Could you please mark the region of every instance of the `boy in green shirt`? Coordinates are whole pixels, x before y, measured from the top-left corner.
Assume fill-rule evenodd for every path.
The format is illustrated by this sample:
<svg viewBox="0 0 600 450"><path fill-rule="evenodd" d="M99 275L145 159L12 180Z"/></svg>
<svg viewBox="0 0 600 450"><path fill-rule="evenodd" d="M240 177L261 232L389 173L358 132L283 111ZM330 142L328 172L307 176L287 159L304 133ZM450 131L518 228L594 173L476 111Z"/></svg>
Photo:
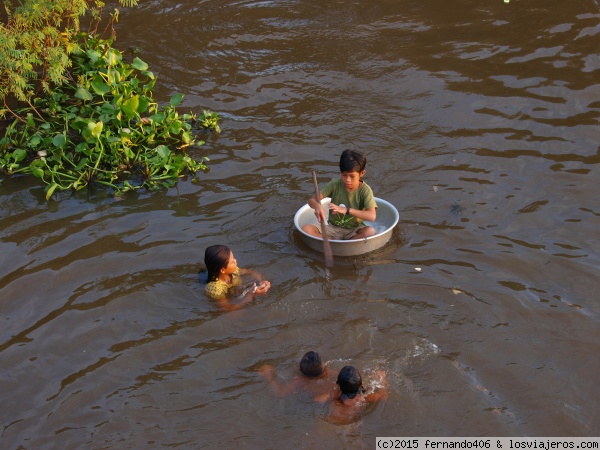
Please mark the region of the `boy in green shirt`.
<svg viewBox="0 0 600 450"><path fill-rule="evenodd" d="M325 222L326 213L320 201L325 197L331 197L331 202L328 207L330 215L327 231L330 239L336 240L363 239L376 234L376 230L372 227L363 225L363 221L375 221L377 205L371 188L361 179L366 172L366 158L361 152L350 150L345 150L340 157L340 169L341 175L340 179L335 179L326 184L321 191L319 200L314 194L308 201L308 205L315 210L315 215L320 224ZM315 237L322 238L321 229L317 226L309 224L302 226L303 231Z"/></svg>

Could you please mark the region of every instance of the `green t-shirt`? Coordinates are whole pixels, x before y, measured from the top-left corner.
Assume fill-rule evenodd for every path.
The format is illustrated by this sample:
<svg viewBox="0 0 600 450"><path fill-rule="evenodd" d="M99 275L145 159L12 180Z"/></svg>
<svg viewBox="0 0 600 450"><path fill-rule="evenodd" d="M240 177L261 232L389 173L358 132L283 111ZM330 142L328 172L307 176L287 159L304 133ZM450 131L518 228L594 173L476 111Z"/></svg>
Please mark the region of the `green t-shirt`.
<svg viewBox="0 0 600 450"><path fill-rule="evenodd" d="M349 193L346 189L342 180L340 178L329 181L322 189L321 194L325 197L331 197L332 203L339 205L343 204L348 207L359 210L365 210L372 207L377 208L377 206L372 189L363 181L357 190ZM353 220L345 227L355 228L363 225L363 220L354 217ZM343 218L344 214L334 214L329 221L331 223L337 222L339 218Z"/></svg>

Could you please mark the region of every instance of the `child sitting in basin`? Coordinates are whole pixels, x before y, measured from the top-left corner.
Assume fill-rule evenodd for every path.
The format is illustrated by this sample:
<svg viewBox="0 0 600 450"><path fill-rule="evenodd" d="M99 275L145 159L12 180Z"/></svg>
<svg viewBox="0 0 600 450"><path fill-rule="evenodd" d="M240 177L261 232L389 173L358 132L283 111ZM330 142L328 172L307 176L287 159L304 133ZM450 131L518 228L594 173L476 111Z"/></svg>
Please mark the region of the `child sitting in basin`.
<svg viewBox="0 0 600 450"><path fill-rule="evenodd" d="M253 300L256 295L262 295L266 294L271 286L271 282L264 280L261 281L261 277L257 272L247 269L242 269L237 266L237 262L230 248L224 245L214 245L206 248L204 262L208 273L205 291L206 295L211 299L216 301L221 309L228 311L238 309L247 303ZM246 276L254 280L244 287L242 282L242 276ZM237 295L241 301L236 304L230 303L230 299Z"/></svg>
<svg viewBox="0 0 600 450"><path fill-rule="evenodd" d="M366 172L366 157L360 152L346 149L341 155L339 164L341 175L340 179L335 179L326 184L320 192L320 199L313 195L308 201L309 206L315 210L315 214L321 227L326 221L326 213L321 203L321 199L325 197L331 197L331 202L328 207L330 212L329 223L327 227L328 238L335 240L362 239L375 235L376 231L373 227L364 225L363 221L375 221L377 205L372 190L362 179ZM322 238L322 233L320 227L310 224L302 226L303 231L315 237Z"/></svg>
<svg viewBox="0 0 600 450"><path fill-rule="evenodd" d="M352 366L344 366L339 373L336 384L337 384L332 391L321 395L316 398L316 401L323 403L330 400L331 406L327 420L336 423L349 423L360 417L366 410L369 405L383 399L387 399L387 381L385 372L377 370L374 382L373 391L369 393L363 388L362 382L362 378L358 370Z"/></svg>
<svg viewBox="0 0 600 450"><path fill-rule="evenodd" d="M329 375L326 364L321 359L320 355L314 351L309 351L303 357L300 362L299 367L301 375L295 375L288 383L283 383L275 378L275 370L273 366L267 365L262 366L259 371L272 386L275 390L276 394L283 397L296 392L300 390L307 391L314 396L328 392L331 388L333 381Z"/></svg>

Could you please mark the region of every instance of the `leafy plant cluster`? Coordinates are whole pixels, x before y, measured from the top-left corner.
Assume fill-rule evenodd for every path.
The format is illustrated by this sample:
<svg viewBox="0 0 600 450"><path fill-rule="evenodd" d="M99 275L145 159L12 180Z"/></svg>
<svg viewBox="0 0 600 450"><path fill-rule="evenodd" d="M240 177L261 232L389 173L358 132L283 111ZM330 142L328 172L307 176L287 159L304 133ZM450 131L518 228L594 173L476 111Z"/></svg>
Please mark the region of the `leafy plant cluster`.
<svg viewBox="0 0 600 450"><path fill-rule="evenodd" d="M103 2L99 0L3 0L7 18L6 23L0 23L0 99L4 104L4 108L0 108L0 117L10 110L6 102L7 97L28 103L41 92L50 93L54 86L69 82L69 75L67 71L71 65L70 55L81 48L76 37L80 31L80 18L89 13L91 17L89 23L92 34L96 34L102 19ZM113 23L118 20L119 11L116 9L107 22L104 32L110 29L114 35ZM121 5L129 7L136 6L139 0L119 0Z"/></svg>
<svg viewBox="0 0 600 450"><path fill-rule="evenodd" d="M136 57L130 64L124 61L122 53L112 46L112 39L103 39L97 34L103 3L98 0L20 0L13 11L5 0L8 22L0 26L0 117L13 117L0 141L0 171L9 174L33 174L45 184L47 200L57 191L72 189L78 190L94 184L113 188L117 193L140 188L155 188L172 185L184 174L206 169L206 156L195 160L185 152L188 148L205 144L199 137L209 131L220 132L217 113L205 111L200 115L178 113L176 109L184 96L179 94L172 97L168 105L160 107L151 96L156 80L146 63ZM91 33L81 32L79 18L88 12L92 14ZM118 18L118 10L114 10L104 31L108 30ZM119 0L124 6L137 5L137 0Z"/></svg>
<svg viewBox="0 0 600 450"><path fill-rule="evenodd" d="M83 49L72 54L72 73L77 83L66 83L56 87L50 95L35 98L31 104L17 112L24 120L15 120L7 128L5 135L0 141L0 168L8 174L23 173L32 174L46 183L46 198L50 197L56 190L81 189L93 183L110 187L119 192L145 187L172 186L182 174L205 169L206 156L197 160L186 154L185 148L204 144L194 133L209 130L219 131L218 114L206 111L198 117L190 113L179 115L176 108L184 96L179 94L172 97L169 104L161 108L151 97L156 78L145 63L137 57L129 64L124 61L120 52L111 46L111 41L83 35Z"/></svg>
<svg viewBox="0 0 600 450"><path fill-rule="evenodd" d="M329 215L329 222L334 225L345 228L352 228L352 223L354 219L353 215L339 214ZM342 204L341 204L340 206L346 206Z"/></svg>

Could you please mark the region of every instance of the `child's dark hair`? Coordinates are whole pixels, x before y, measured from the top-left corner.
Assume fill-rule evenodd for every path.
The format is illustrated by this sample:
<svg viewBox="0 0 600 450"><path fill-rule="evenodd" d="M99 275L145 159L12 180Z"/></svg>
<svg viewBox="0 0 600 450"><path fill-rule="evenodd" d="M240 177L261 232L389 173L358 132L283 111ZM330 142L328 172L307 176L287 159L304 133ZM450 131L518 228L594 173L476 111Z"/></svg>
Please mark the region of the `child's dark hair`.
<svg viewBox="0 0 600 450"><path fill-rule="evenodd" d="M349 398L353 398L362 388L362 378L359 372L355 367L351 366L344 366L338 374L337 383L339 386L342 393Z"/></svg>
<svg viewBox="0 0 600 450"><path fill-rule="evenodd" d="M355 171L361 174L365 169L367 160L365 156L361 153L357 151L351 150L344 150L341 155L340 160L339 166L342 173Z"/></svg>
<svg viewBox="0 0 600 450"><path fill-rule="evenodd" d="M224 245L214 245L206 248L205 253L204 262L208 273L207 278L207 283L218 280L220 270L224 268L228 265L231 252L230 248Z"/></svg>
<svg viewBox="0 0 600 450"><path fill-rule="evenodd" d="M315 377L321 375L325 369L325 365L323 364L319 354L313 351L310 351L305 354L300 363L300 371L305 375L311 377Z"/></svg>

